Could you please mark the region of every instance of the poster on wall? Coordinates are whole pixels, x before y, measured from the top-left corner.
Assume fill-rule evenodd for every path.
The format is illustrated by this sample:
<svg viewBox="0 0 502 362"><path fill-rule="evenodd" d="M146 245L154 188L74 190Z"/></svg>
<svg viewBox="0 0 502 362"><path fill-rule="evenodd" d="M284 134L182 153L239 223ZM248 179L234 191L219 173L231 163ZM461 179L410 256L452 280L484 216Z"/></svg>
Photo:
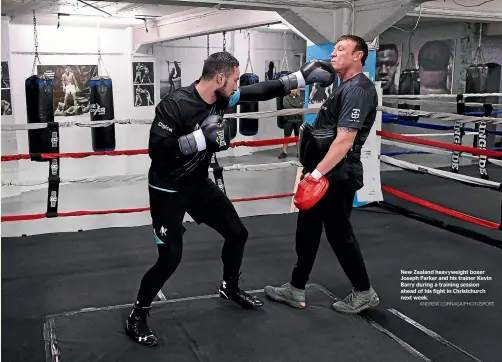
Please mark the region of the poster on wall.
<svg viewBox="0 0 502 362"><path fill-rule="evenodd" d="M154 62L132 62L133 77L134 99L134 107L153 106L155 105L155 98L154 75Z"/></svg>
<svg viewBox="0 0 502 362"><path fill-rule="evenodd" d="M12 107L10 87L10 80L8 62L3 60L1 63L1 115L12 115Z"/></svg>
<svg viewBox="0 0 502 362"><path fill-rule="evenodd" d="M173 61L165 60L165 62L161 65L160 69L161 73L160 80L160 97L163 98L164 96L181 87L181 68L182 66L180 61Z"/></svg>
<svg viewBox="0 0 502 362"><path fill-rule="evenodd" d="M133 62L133 80L134 78L133 84L154 84L154 62Z"/></svg>
<svg viewBox="0 0 502 362"><path fill-rule="evenodd" d="M452 39L448 40L440 40L413 38L412 43L411 50L415 56L416 66L419 70L420 84L420 94L451 94L451 90L453 81L453 75L456 40Z"/></svg>
<svg viewBox="0 0 502 362"><path fill-rule="evenodd" d="M88 113L90 109L90 79L98 75L98 65L37 65L37 75L44 75L54 80L54 116L74 116Z"/></svg>
<svg viewBox="0 0 502 362"><path fill-rule="evenodd" d="M2 61L1 64L1 89L10 89L10 82L9 69L8 62L6 61Z"/></svg>
<svg viewBox="0 0 502 362"><path fill-rule="evenodd" d="M399 75L401 71L401 63L400 59L404 59L402 52L402 44L394 44L391 43L387 44L380 44L379 48L376 52L376 81L380 81L383 93L383 95L397 95L399 86Z"/></svg>
<svg viewBox="0 0 502 362"><path fill-rule="evenodd" d="M277 74L281 71L280 67L280 63L282 63L278 60L266 60L265 63L265 70L266 68L264 80L273 80L275 79Z"/></svg>

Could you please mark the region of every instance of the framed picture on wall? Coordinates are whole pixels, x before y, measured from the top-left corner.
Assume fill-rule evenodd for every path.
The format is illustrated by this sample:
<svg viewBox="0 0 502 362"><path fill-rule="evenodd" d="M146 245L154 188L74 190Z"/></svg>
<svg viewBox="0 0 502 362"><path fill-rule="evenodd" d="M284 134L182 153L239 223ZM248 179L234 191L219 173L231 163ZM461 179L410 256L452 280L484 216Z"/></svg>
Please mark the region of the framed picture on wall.
<svg viewBox="0 0 502 362"><path fill-rule="evenodd" d="M132 62L133 79L134 99L134 107L153 106L155 105L155 96L154 73L154 62Z"/></svg>

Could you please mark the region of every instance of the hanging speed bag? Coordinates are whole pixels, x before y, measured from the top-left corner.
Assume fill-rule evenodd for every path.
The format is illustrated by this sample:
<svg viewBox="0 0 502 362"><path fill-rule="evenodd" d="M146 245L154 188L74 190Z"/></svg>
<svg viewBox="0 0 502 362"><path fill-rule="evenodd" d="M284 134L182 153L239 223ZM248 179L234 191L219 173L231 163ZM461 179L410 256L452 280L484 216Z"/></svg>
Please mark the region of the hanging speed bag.
<svg viewBox="0 0 502 362"><path fill-rule="evenodd" d="M226 118L226 121L229 123L230 127L230 138L233 139L236 137L237 133L237 119L235 118ZM224 114L233 114L237 113L237 106L235 106L225 110Z"/></svg>
<svg viewBox="0 0 502 362"><path fill-rule="evenodd" d="M244 136L252 136L257 134L258 130L258 119L240 118L239 121L239 133ZM259 78L256 74L252 73L244 73L240 78L240 86L251 85L259 82ZM240 102L240 113L258 112L259 108L259 102Z"/></svg>
<svg viewBox="0 0 502 362"><path fill-rule="evenodd" d="M26 79L25 84L26 105L27 115L27 121L29 124L34 123L45 123L54 122L54 103L53 99L54 91L54 81L46 76L34 75ZM52 147L51 136L51 131L47 128L41 128L43 129L28 130L29 150L30 153L42 153L59 152L59 143L58 141L56 150Z"/></svg>
<svg viewBox="0 0 502 362"><path fill-rule="evenodd" d="M276 97L276 102L277 110L281 110L284 109L283 102L283 98L285 97L279 96L281 97ZM285 120L284 116L277 116L277 125L280 129L284 129L284 126ZM282 76L287 75L293 73L290 71L281 71L276 75L275 79L279 79Z"/></svg>
<svg viewBox="0 0 502 362"><path fill-rule="evenodd" d="M401 72L399 81L398 95L420 95L420 78L418 69L406 69ZM420 110L420 105L412 105L404 103L405 104L399 104L398 107L400 109L405 109ZM416 122L420 119L416 116L401 116L398 118L405 120Z"/></svg>
<svg viewBox="0 0 502 362"><path fill-rule="evenodd" d="M97 76L90 79L90 117L91 121L99 121L114 120L114 106L112 81L109 77L103 76ZM91 127L92 139L92 146L94 151L114 151L116 146L115 135L115 124L104 127Z"/></svg>

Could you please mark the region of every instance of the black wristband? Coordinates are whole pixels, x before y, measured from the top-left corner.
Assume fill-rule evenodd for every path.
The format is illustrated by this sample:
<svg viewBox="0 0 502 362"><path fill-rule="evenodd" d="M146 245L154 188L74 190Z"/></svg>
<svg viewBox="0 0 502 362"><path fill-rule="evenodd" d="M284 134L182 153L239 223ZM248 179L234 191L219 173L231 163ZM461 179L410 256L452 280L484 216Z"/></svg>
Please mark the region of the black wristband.
<svg viewBox="0 0 502 362"><path fill-rule="evenodd" d="M190 155L195 153L198 151L197 144L195 137L191 132L190 134L182 136L178 139L179 146L181 151L183 155Z"/></svg>
<svg viewBox="0 0 502 362"><path fill-rule="evenodd" d="M286 93L290 93L292 89L297 89L298 87L298 81L295 75L293 74L290 74L282 76L279 79L283 85Z"/></svg>

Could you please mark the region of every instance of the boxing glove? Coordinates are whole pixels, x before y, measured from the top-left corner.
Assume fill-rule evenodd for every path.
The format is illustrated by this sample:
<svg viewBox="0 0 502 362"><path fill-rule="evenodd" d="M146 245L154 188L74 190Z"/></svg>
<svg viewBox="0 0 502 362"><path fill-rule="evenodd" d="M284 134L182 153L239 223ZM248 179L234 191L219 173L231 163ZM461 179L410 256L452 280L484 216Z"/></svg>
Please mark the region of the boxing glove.
<svg viewBox="0 0 502 362"><path fill-rule="evenodd" d="M322 60L312 60L301 67L299 71L289 74L281 76L279 79L283 84L285 90L288 94L293 89L301 88L308 84L319 83L323 87L327 87L335 81L336 77L336 72L333 67L328 61Z"/></svg>
<svg viewBox="0 0 502 362"><path fill-rule="evenodd" d="M303 178L298 187L293 200L296 207L301 211L305 211L310 209L318 203L328 190L329 184L328 180L323 176L316 169L312 174L308 174Z"/></svg>
<svg viewBox="0 0 502 362"><path fill-rule="evenodd" d="M206 150L213 152L219 152L228 149L230 145L230 126L221 116L213 115L204 120L199 129L187 135L182 136L178 140L181 152L185 155L190 155L194 153Z"/></svg>

